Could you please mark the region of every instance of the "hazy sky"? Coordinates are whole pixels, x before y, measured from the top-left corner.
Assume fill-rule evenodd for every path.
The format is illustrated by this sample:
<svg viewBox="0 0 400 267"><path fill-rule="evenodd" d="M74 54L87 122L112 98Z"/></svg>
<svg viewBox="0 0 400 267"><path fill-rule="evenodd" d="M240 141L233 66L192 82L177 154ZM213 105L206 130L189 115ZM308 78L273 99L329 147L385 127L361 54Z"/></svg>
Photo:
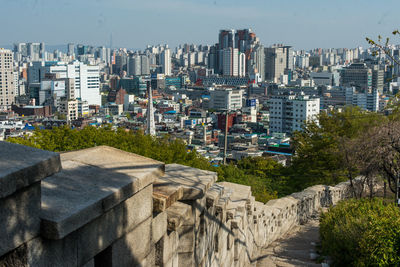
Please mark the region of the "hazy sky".
<svg viewBox="0 0 400 267"><path fill-rule="evenodd" d="M376 37L379 33L386 37L395 29L400 28L400 0L239 0L70 0L0 0L0 45L7 45L17 42L30 42L41 41L51 45L65 44L69 42L108 46L111 32L113 37L113 47L142 48L148 44L167 43L172 47L182 43L212 44L216 43L219 30L225 28L252 28L265 46L281 42L299 49L309 49L317 47L347 47L366 46L365 37ZM400 44L400 37L395 41Z"/></svg>

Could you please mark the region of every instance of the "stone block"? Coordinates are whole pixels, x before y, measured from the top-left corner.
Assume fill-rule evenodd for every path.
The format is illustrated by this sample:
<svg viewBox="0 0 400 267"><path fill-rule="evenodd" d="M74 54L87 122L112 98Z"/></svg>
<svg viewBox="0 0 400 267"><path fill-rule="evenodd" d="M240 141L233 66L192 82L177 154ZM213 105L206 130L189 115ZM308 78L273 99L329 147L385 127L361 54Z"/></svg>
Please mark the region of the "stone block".
<svg viewBox="0 0 400 267"><path fill-rule="evenodd" d="M172 186L164 184L165 183L159 183L157 180L153 185L153 207L155 212L160 212L164 211L173 204L179 200L182 199L183 195L183 188L179 186L177 187Z"/></svg>
<svg viewBox="0 0 400 267"><path fill-rule="evenodd" d="M178 250L176 250L180 253L193 252L195 248L195 237L194 226L192 225L183 225L177 229L179 236L179 243Z"/></svg>
<svg viewBox="0 0 400 267"><path fill-rule="evenodd" d="M197 266L199 265L195 263L194 255L193 252L189 252L187 253L179 253L178 256L178 266L180 267Z"/></svg>
<svg viewBox="0 0 400 267"><path fill-rule="evenodd" d="M64 170L44 180L42 184L42 210L41 214L42 222L42 233L46 238L53 239L59 239L78 229L127 199L134 195L142 189L151 184L153 180L161 174L163 168L163 164L150 160L146 164L140 156L136 162L136 155L132 155L118 150L111 150L112 154L108 149L97 149L95 150L89 149L80 151L82 153L72 152L67 153L62 155ZM138 209L147 213L151 213L152 207L152 189L143 201L135 201L135 209L132 211L136 217L139 213ZM121 157L122 164L118 165L117 163L111 164L107 164L107 160L114 160ZM128 167L124 165L126 161L125 156L129 159L133 160ZM70 153L76 156L78 159L68 160L64 160L71 157ZM93 156L92 161L85 157L81 159L82 154L88 156ZM104 160L104 166L100 165L100 159ZM101 156L96 156L93 152L101 153ZM77 161L80 159L85 163Z"/></svg>
<svg viewBox="0 0 400 267"><path fill-rule="evenodd" d="M166 210L167 214L168 225L168 230L171 231L175 231L186 221L192 219L192 208L191 206L181 202L176 202L170 207Z"/></svg>
<svg viewBox="0 0 400 267"><path fill-rule="evenodd" d="M18 190L28 186L41 180L46 177L58 172L61 168L60 158L59 154L34 148L17 144L0 141L0 199L9 196Z"/></svg>
<svg viewBox="0 0 400 267"><path fill-rule="evenodd" d="M151 223L152 217L150 217L143 222L134 229L112 244L112 262L113 266L140 266L140 263L150 254L152 245L151 238Z"/></svg>
<svg viewBox="0 0 400 267"><path fill-rule="evenodd" d="M150 185L119 205L110 210L78 230L79 236L78 244L79 248L78 259L80 264L82 264L89 260L113 243L113 242L134 229L137 226L145 220L152 217L151 209L152 201L151 190L153 186ZM150 235L149 241L150 243L151 236Z"/></svg>
<svg viewBox="0 0 400 267"><path fill-rule="evenodd" d="M1 225L0 230L0 256L18 247L28 241L39 235L40 231L40 217L39 219L41 194L40 187L40 181L39 181L14 193L5 198L0 198L0 221Z"/></svg>
<svg viewBox="0 0 400 267"><path fill-rule="evenodd" d="M152 239L154 243L158 242L164 235L167 231L167 212L160 212L162 213L155 214L153 215L152 226Z"/></svg>
<svg viewBox="0 0 400 267"><path fill-rule="evenodd" d="M142 260L140 262L138 267L154 267L155 265L155 249L153 246L149 254Z"/></svg>
<svg viewBox="0 0 400 267"><path fill-rule="evenodd" d="M177 258L178 252L177 254L177 249L179 242L179 237L178 233L174 231L168 234L165 234L155 245L156 262L155 263L156 265L161 267L164 266L168 266L174 262L175 262L175 258ZM175 266L177 265L172 265Z"/></svg>
<svg viewBox="0 0 400 267"><path fill-rule="evenodd" d="M201 170L178 164L169 164L165 166L165 175L157 180L156 183L159 185L175 187L175 188L180 187L183 189L183 193L182 200L191 200L201 198L205 195L206 191L216 182L217 178L217 174L213 172Z"/></svg>
<svg viewBox="0 0 400 267"><path fill-rule="evenodd" d="M28 266L43 267L51 267L55 266L60 267L71 267L80 266L83 264L78 264L77 258L78 252L78 247L77 242L78 240L77 233L73 233L60 240L51 240L40 237L35 238L27 243L28 259ZM87 260L85 264L88 262Z"/></svg>

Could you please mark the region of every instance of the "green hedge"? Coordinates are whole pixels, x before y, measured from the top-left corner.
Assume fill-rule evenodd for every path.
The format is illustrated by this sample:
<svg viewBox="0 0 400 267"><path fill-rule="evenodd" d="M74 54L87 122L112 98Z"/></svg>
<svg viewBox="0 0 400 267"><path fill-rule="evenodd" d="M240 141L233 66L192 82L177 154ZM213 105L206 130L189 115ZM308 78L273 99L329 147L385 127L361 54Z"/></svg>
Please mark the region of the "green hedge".
<svg viewBox="0 0 400 267"><path fill-rule="evenodd" d="M386 204L380 199L365 199L361 200L351 200L340 202L337 206L330 208L328 212L321 215L320 224L320 231L323 253L332 257L334 261L334 266L400 266L400 209L393 204Z"/></svg>

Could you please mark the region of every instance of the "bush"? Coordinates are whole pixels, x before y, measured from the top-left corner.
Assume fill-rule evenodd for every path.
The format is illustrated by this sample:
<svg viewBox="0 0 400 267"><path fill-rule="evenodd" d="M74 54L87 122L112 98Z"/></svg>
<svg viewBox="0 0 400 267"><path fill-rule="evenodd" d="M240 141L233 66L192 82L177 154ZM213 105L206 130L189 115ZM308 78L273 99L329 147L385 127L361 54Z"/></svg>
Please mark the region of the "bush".
<svg viewBox="0 0 400 267"><path fill-rule="evenodd" d="M320 233L323 253L332 257L334 261L334 266L400 266L400 209L393 204L385 204L382 199L364 199L362 200L351 200L340 202L337 206L330 208L328 212L321 215L320 224Z"/></svg>

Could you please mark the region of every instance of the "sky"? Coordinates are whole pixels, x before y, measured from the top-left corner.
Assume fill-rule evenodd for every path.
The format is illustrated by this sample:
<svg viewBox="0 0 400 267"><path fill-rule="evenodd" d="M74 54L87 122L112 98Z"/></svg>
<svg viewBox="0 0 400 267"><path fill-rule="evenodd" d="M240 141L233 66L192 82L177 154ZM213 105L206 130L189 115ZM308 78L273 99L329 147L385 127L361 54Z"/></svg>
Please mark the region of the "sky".
<svg viewBox="0 0 400 267"><path fill-rule="evenodd" d="M378 35L391 36L392 31L400 28L400 0L196 0L24 0L0 0L0 45L10 45L17 42L44 42L49 45L57 45L70 43L109 46L111 34L113 47L121 47L141 49L147 45L166 44L172 47L185 43L206 44L213 44L217 42L219 29L234 29L251 28L266 46L278 43L290 44L296 49L304 49L323 48L368 46L365 37L376 39ZM393 43L400 43L400 37L393 38Z"/></svg>

